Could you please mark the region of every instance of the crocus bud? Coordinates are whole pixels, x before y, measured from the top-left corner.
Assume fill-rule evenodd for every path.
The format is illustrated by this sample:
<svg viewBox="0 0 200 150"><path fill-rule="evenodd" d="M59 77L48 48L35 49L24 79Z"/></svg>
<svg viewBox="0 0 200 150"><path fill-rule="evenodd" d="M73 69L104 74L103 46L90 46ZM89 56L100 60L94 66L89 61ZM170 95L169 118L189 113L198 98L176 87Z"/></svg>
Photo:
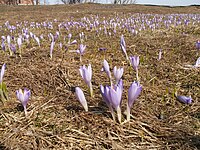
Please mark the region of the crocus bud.
<svg viewBox="0 0 200 150"><path fill-rule="evenodd" d="M22 39L19 37L18 36L17 43L20 50L22 43Z"/></svg>
<svg viewBox="0 0 200 150"><path fill-rule="evenodd" d="M75 93L77 98L81 104L84 108L87 113L88 110L87 101L86 101L83 91L78 87L75 88Z"/></svg>
<svg viewBox="0 0 200 150"><path fill-rule="evenodd" d="M130 61L133 67L136 72L136 74L137 82L139 80L138 73L139 57L140 56L132 56L134 57L130 57Z"/></svg>
<svg viewBox="0 0 200 150"><path fill-rule="evenodd" d="M103 72L104 70L109 78L110 80L111 78L110 68L108 63L105 59L103 62Z"/></svg>
<svg viewBox="0 0 200 150"><path fill-rule="evenodd" d="M159 52L158 57L158 61L161 60L162 56L162 49L160 49Z"/></svg>
<svg viewBox="0 0 200 150"><path fill-rule="evenodd" d="M52 53L54 48L55 42L53 41L51 42L50 51L50 58L52 58Z"/></svg>
<svg viewBox="0 0 200 150"><path fill-rule="evenodd" d="M129 88L128 92L128 96L127 111L127 121L131 120L130 119L130 111L133 104L136 100L140 94L142 90L142 86L137 82L134 81Z"/></svg>
<svg viewBox="0 0 200 150"><path fill-rule="evenodd" d="M118 84L118 83L121 78L123 74L123 70L124 72L123 68L121 68L117 69L116 65L113 70L113 73L116 80L116 84Z"/></svg>
<svg viewBox="0 0 200 150"><path fill-rule="evenodd" d="M120 39L120 45L122 50L126 57L126 58L128 62L128 56L126 50L126 46L123 34Z"/></svg>

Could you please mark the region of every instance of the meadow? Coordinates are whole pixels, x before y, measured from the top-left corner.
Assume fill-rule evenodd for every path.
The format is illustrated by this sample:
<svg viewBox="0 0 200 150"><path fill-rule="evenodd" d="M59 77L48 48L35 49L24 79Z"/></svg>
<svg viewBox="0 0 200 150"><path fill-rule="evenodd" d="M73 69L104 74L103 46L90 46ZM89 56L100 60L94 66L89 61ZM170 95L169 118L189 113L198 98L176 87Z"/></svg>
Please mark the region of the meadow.
<svg viewBox="0 0 200 150"><path fill-rule="evenodd" d="M200 6L176 7L129 5L78 4L74 5L34 6L0 6L0 36L1 40L0 55L0 69L5 65L5 73L0 75L0 129L0 149L6 150L27 149L118 149L156 149L160 150L171 149L194 150L200 149L200 62L197 61L200 56L200 23ZM114 120L104 94L102 94L101 85L111 90L120 88L117 83L112 86L116 81L113 71L115 66L123 68L122 83L122 96L119 107L121 111L121 123L118 118L114 107ZM130 120L127 122L127 104L130 86L135 81L140 84L142 88L141 92L131 108ZM81 66L91 64L92 72L92 78L88 85L84 81L79 70ZM27 106L27 111L24 111L20 98L16 91L25 88L31 91ZM81 105L76 95L76 86L81 88L87 101L88 111ZM128 57L138 56L139 60L137 79L135 68ZM105 69L104 60L109 63L111 79ZM190 102L184 102L182 95L193 100ZM92 84L93 94L88 89Z"/></svg>

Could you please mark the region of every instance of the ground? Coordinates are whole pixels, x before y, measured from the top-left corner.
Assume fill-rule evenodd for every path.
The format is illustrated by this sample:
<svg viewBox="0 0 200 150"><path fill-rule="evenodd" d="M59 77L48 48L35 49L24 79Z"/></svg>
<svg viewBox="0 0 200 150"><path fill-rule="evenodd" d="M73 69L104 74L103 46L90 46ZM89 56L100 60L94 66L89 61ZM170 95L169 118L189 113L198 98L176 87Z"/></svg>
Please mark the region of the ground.
<svg viewBox="0 0 200 150"><path fill-rule="evenodd" d="M0 60L1 67L5 62L6 68L3 81L7 86L8 98L0 103L0 149L160 149L184 149L182 150L200 149L200 81L199 68L186 68L187 65L194 65L196 60L200 55L200 51L196 49L195 44L200 38L200 18L199 14L200 7L196 6L184 7L168 7L133 5L112 5L90 4L79 4L75 5L35 6L0 6L0 36L4 36L11 35L17 37L21 34L24 27L24 21L28 21L27 26L31 32L38 36L44 35L40 48L32 38L29 44L24 42L21 57L17 53L11 57L7 51L0 50ZM123 25L123 18L132 18L137 17L147 19L162 15L165 17L172 14L177 17L181 14L190 14L197 15L192 19L197 23L186 25L184 24L177 26L171 24L169 28L165 28L163 24L158 22L163 27L153 30L149 29L138 31L138 34L130 33L126 27L117 27L116 35L113 33L112 26L104 25L98 34L95 28L85 27L81 26L77 27L76 23L84 22L84 17L92 21L99 20L102 24L103 20L107 21L120 19L118 23ZM101 72L102 63L105 58L108 62L112 71L114 66L123 67L124 71L123 77L124 87L122 98L122 124L113 121L109 109L103 101L100 92L100 85L110 84L105 72ZM120 37L123 33L126 43L128 56L135 55L140 56L139 73L140 83L143 89L140 95L131 110L132 115L130 122L126 122L126 117L125 112L129 86L135 79L135 71L127 62L125 57L120 47ZM79 71L80 65L87 65L90 63L92 67L93 74L92 81L94 92L94 97L91 97L87 87L80 75ZM21 104L17 99L16 94L16 90L25 87L31 90L31 98L27 105L28 115L29 116L25 117ZM82 88L86 97L90 111L86 113L75 96L74 88L78 86ZM84 43L87 47L82 57L82 62L80 62L79 55L72 51L78 49L80 43L79 36L81 32L85 34ZM60 32L60 37L56 42L53 52L52 60L49 55L51 41L48 38L48 33L55 35L56 31ZM175 96L175 89L179 95L191 96L193 100L191 104L187 105L179 102ZM77 40L78 44L72 45L65 49L67 39L64 43L64 36L68 37L68 33L72 33L72 39ZM35 23L52 22L54 28L50 29L42 27L30 27L30 23L35 25ZM4 24L7 20L12 25L23 23L12 33L6 29ZM70 21L74 23L74 27L62 28L59 31L58 24ZM158 52L162 49L162 58L158 61ZM189 15L183 15L181 19L191 19ZM63 42L63 48L59 48L59 42ZM107 50L101 52L98 48L106 48ZM106 27L108 33L105 35L104 26ZM140 19L139 24L145 23ZM148 28L146 22L144 27Z"/></svg>

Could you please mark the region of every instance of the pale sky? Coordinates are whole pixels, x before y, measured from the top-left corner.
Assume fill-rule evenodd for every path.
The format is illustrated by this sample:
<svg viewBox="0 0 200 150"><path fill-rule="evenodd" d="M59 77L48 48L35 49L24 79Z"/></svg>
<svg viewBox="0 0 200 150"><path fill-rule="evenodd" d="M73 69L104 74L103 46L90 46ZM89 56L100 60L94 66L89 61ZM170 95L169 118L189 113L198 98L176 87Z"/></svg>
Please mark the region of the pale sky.
<svg viewBox="0 0 200 150"><path fill-rule="evenodd" d="M136 0L136 3L139 4L146 4L161 5L176 6L183 6L192 5L197 4L195 5L200 5L200 0ZM45 0L50 4L62 4L61 0ZM112 1L110 0L95 0L98 2L106 3L110 3ZM43 0L39 0L41 1L41 4L43 4Z"/></svg>

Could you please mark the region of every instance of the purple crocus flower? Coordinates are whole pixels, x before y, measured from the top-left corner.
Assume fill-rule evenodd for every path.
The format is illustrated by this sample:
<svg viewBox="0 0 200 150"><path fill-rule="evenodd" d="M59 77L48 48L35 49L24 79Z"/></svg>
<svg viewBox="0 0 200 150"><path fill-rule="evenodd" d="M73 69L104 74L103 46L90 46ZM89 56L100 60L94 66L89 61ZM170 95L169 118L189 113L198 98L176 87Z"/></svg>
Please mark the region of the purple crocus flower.
<svg viewBox="0 0 200 150"><path fill-rule="evenodd" d="M75 93L77 98L81 104L84 108L87 113L88 110L87 101L86 101L83 91L78 87L75 88Z"/></svg>
<svg viewBox="0 0 200 150"><path fill-rule="evenodd" d="M72 36L72 34L70 32L68 35L68 43L70 43Z"/></svg>
<svg viewBox="0 0 200 150"><path fill-rule="evenodd" d="M92 68L90 63L87 68L85 65L81 66L79 70L81 75L81 76L85 82L88 86L90 90L91 98L93 95L93 90L91 81L92 79Z"/></svg>
<svg viewBox="0 0 200 150"><path fill-rule="evenodd" d="M107 105L109 108L109 109L111 112L112 117L115 122L115 117L113 108L111 102L109 91L110 91L111 87L107 86L104 86L100 85L100 92L102 96L104 101Z"/></svg>
<svg viewBox="0 0 200 150"><path fill-rule="evenodd" d="M50 57L52 60L52 53L54 48L55 42L53 41L51 42L50 51Z"/></svg>
<svg viewBox="0 0 200 150"><path fill-rule="evenodd" d="M108 49L106 48L102 48L104 47L100 48L99 47L99 51L106 51Z"/></svg>
<svg viewBox="0 0 200 150"><path fill-rule="evenodd" d="M200 41L199 39L196 43L196 46L197 50L200 50Z"/></svg>
<svg viewBox="0 0 200 150"><path fill-rule="evenodd" d="M103 62L103 66L102 71L105 71L111 82L111 74L109 65L107 61L105 59ZM112 82L111 83L112 85Z"/></svg>
<svg viewBox="0 0 200 150"><path fill-rule="evenodd" d="M20 37L17 38L17 43L20 50L22 43L22 38Z"/></svg>
<svg viewBox="0 0 200 150"><path fill-rule="evenodd" d="M122 84L117 84L119 85L112 87L114 88L110 88L109 92L110 100L112 107L114 107L114 108L117 112L118 119L121 124L121 101L123 89ZM122 83L121 81L123 80L119 81Z"/></svg>
<svg viewBox="0 0 200 150"><path fill-rule="evenodd" d="M71 45L77 44L77 40L74 40L70 43L68 44Z"/></svg>
<svg viewBox="0 0 200 150"><path fill-rule="evenodd" d="M86 45L80 44L79 49L78 48L77 53L80 53L78 54L83 55L84 52L86 48Z"/></svg>
<svg viewBox="0 0 200 150"><path fill-rule="evenodd" d="M39 38L35 36L34 38L36 41L39 47L40 47L40 39Z"/></svg>
<svg viewBox="0 0 200 150"><path fill-rule="evenodd" d="M63 45L60 41L59 46L61 50L63 46Z"/></svg>
<svg viewBox="0 0 200 150"><path fill-rule="evenodd" d="M12 51L14 53L16 53L16 45L14 44L10 44L10 48L11 52L10 54L12 55ZM20 55L21 57L21 54Z"/></svg>
<svg viewBox="0 0 200 150"><path fill-rule="evenodd" d="M0 84L2 84L3 80L3 78L5 71L6 66L5 63L2 65L0 76Z"/></svg>
<svg viewBox="0 0 200 150"><path fill-rule="evenodd" d="M162 49L160 49L159 52L158 57L158 61L161 59L162 55Z"/></svg>
<svg viewBox="0 0 200 150"><path fill-rule="evenodd" d="M123 34L120 39L120 45L122 50L126 57L127 61L129 60L128 57L126 50L126 46Z"/></svg>
<svg viewBox="0 0 200 150"><path fill-rule="evenodd" d="M49 40L54 41L55 41L54 38L53 34L51 33L48 34Z"/></svg>
<svg viewBox="0 0 200 150"><path fill-rule="evenodd" d="M132 56L131 58L130 56L130 61L132 65L136 72L136 76L137 80L139 79L138 74L138 70L139 60L139 56Z"/></svg>
<svg viewBox="0 0 200 150"><path fill-rule="evenodd" d="M22 103L23 109L24 107L25 116L27 116L27 108L26 110L27 104L31 94L30 90L29 90L25 88L23 93L21 89L20 89L16 91L16 93L18 100Z"/></svg>
<svg viewBox="0 0 200 150"><path fill-rule="evenodd" d="M105 86L105 87L102 85L100 85L100 92L102 96L104 101L107 105L109 108L111 106L110 102L109 91L110 90L108 86Z"/></svg>
<svg viewBox="0 0 200 150"><path fill-rule="evenodd" d="M7 37L8 48L9 47L10 47L11 42L11 38L9 34Z"/></svg>
<svg viewBox="0 0 200 150"><path fill-rule="evenodd" d="M126 44L124 38L124 37L125 36L121 35L120 42L120 46L124 46L122 47L126 48Z"/></svg>
<svg viewBox="0 0 200 150"><path fill-rule="evenodd" d="M136 100L140 94L142 90L142 87L139 83L139 82L134 81L129 88L128 92L128 96L127 111L127 121L131 120L130 119L130 111L133 104Z"/></svg>
<svg viewBox="0 0 200 150"><path fill-rule="evenodd" d="M117 85L122 76L124 71L124 69L122 68L117 69L116 65L113 70L113 72L116 82Z"/></svg>
<svg viewBox="0 0 200 150"><path fill-rule="evenodd" d="M80 44L79 49L77 51L78 54L80 54L80 60L82 63L82 60L81 56L82 56L86 48L86 45Z"/></svg>
<svg viewBox="0 0 200 150"><path fill-rule="evenodd" d="M185 104L191 104L192 103L192 99L191 96L187 97L188 96L176 96L179 101Z"/></svg>

